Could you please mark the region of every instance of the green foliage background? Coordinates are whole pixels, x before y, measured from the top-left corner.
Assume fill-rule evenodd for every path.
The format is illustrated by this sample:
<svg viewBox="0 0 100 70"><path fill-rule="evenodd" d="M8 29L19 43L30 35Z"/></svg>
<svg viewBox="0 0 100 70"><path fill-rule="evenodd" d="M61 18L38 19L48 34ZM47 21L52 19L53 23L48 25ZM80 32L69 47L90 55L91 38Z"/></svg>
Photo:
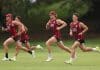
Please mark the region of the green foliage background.
<svg viewBox="0 0 100 70"><path fill-rule="evenodd" d="M80 14L80 18L81 17L87 13L91 8L92 5L91 0L37 0L37 2L32 4L29 0L0 0L2 8L2 13L4 14L9 13L13 13L15 17L17 15L18 15L22 16L23 20L23 21L25 24L29 29L30 33L41 33L41 31L44 31L45 33L45 25L48 20L49 17L48 16L49 11L52 10L56 10L58 14L58 17L66 21L68 20L66 19L71 19L71 17L74 12L78 12Z"/></svg>

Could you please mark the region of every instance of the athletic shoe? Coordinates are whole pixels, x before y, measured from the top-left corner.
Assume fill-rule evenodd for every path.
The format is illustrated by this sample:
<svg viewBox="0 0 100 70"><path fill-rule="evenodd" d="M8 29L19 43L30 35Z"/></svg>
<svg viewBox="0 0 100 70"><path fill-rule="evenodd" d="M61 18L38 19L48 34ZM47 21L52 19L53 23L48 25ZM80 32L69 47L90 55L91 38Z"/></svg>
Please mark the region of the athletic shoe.
<svg viewBox="0 0 100 70"><path fill-rule="evenodd" d="M4 57L2 60L3 61L9 61L9 58Z"/></svg>
<svg viewBox="0 0 100 70"><path fill-rule="evenodd" d="M75 58L71 58L67 61L64 61L64 63L70 64L74 63L72 62L75 61L77 57L75 54Z"/></svg>
<svg viewBox="0 0 100 70"><path fill-rule="evenodd" d="M16 57L12 57L14 58L10 58L11 61L16 61Z"/></svg>
<svg viewBox="0 0 100 70"><path fill-rule="evenodd" d="M100 50L99 46L96 46L96 51L99 52L100 52Z"/></svg>
<svg viewBox="0 0 100 70"><path fill-rule="evenodd" d="M48 58L46 61L49 62L53 60L53 58L49 57Z"/></svg>
<svg viewBox="0 0 100 70"><path fill-rule="evenodd" d="M37 45L36 48L39 49L43 50L43 47L41 45Z"/></svg>
<svg viewBox="0 0 100 70"><path fill-rule="evenodd" d="M72 61L70 60L66 61L63 62L67 64L72 64Z"/></svg>
<svg viewBox="0 0 100 70"><path fill-rule="evenodd" d="M37 57L35 56L35 52L36 51L32 50L32 54L33 58Z"/></svg>

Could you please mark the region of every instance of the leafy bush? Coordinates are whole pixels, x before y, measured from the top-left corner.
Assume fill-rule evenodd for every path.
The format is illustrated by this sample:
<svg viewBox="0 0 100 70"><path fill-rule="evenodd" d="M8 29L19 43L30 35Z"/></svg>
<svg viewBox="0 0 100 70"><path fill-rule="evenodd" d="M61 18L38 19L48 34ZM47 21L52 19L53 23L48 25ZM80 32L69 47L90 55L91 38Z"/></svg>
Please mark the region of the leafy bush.
<svg viewBox="0 0 100 70"><path fill-rule="evenodd" d="M4 14L10 12L14 14L14 15L18 15L22 16L25 23L30 29L31 34L32 33L34 29L36 32L36 30L38 31L43 30L44 26L46 23L49 17L48 14L50 10L56 10L58 14L58 17L63 19L66 20L70 18L73 13L74 12L78 12L81 16L81 17L89 11L90 8L91 10L91 0L83 0L85 1L81 0L37 0L37 3L33 4L30 3L29 0L5 0L1 1L3 2L3 7L2 11Z"/></svg>

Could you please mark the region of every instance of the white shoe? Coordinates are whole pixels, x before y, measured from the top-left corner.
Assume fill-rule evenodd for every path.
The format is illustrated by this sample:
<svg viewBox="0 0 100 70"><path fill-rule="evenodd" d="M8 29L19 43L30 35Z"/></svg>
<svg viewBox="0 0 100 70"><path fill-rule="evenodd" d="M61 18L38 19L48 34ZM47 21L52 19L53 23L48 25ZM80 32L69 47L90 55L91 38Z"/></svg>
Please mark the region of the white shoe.
<svg viewBox="0 0 100 70"><path fill-rule="evenodd" d="M12 57L14 58L10 58L11 61L16 61L16 57Z"/></svg>
<svg viewBox="0 0 100 70"><path fill-rule="evenodd" d="M49 57L48 58L46 61L48 62L53 60L53 58Z"/></svg>
<svg viewBox="0 0 100 70"><path fill-rule="evenodd" d="M75 55L75 58L71 58L67 61L64 61L64 63L71 64L75 61L77 57Z"/></svg>
<svg viewBox="0 0 100 70"><path fill-rule="evenodd" d="M32 54L33 58L37 57L35 55L35 51L33 49Z"/></svg>
<svg viewBox="0 0 100 70"><path fill-rule="evenodd" d="M41 45L37 45L36 48L39 49L43 50L43 47Z"/></svg>
<svg viewBox="0 0 100 70"><path fill-rule="evenodd" d="M67 64L72 64L72 61L70 60L66 61L63 62Z"/></svg>
<svg viewBox="0 0 100 70"><path fill-rule="evenodd" d="M96 51L99 52L100 52L100 50L99 46L96 46Z"/></svg>
<svg viewBox="0 0 100 70"><path fill-rule="evenodd" d="M4 57L2 60L3 61L9 61L9 58Z"/></svg>

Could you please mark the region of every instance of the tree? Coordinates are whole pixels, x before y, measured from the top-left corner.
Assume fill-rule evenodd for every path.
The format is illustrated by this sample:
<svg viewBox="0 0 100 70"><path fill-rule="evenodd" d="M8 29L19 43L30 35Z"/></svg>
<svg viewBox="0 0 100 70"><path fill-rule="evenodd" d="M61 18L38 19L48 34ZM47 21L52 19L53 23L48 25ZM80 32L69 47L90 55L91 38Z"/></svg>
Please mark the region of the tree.
<svg viewBox="0 0 100 70"><path fill-rule="evenodd" d="M25 24L26 25L30 28L30 32L33 33L34 31L41 32L41 30L45 30L43 29L45 24L46 23L48 18L49 18L48 15L49 11L52 10L56 10L58 14L58 17L63 18L61 19L67 20L68 17L68 20L71 16L73 12L77 12L80 13L81 17L88 12L91 7L91 1L89 0L83 0L85 1L81 0L37 0L37 2L33 4L29 2L31 1L28 0L0 0L1 1L3 2L2 5L3 3L3 7L2 11L5 15L5 13L9 13L9 12L15 15L19 15L22 16Z"/></svg>

